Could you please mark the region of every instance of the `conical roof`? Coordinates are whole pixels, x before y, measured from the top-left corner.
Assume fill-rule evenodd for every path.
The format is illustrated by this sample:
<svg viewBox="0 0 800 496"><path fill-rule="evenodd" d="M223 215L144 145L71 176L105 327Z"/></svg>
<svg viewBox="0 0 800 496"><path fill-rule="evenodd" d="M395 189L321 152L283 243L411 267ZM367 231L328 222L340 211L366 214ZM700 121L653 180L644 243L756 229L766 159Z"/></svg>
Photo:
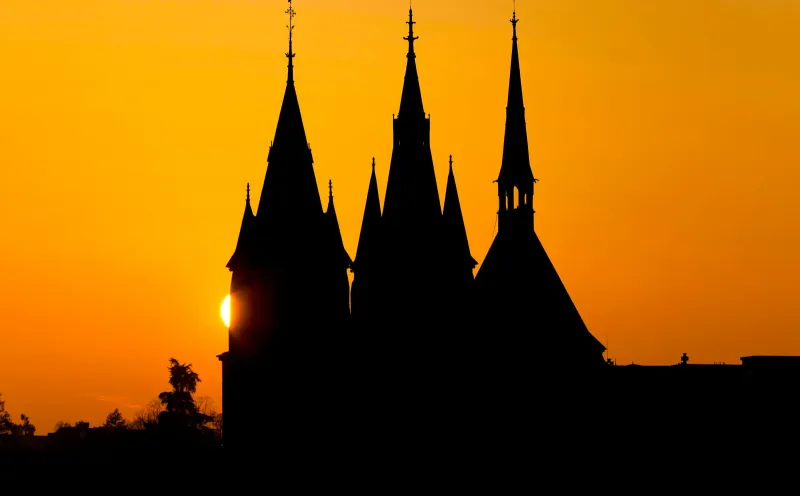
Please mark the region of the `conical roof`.
<svg viewBox="0 0 800 496"><path fill-rule="evenodd" d="M313 158L306 136L294 80L292 41L290 37L288 77L274 138L268 154L268 165L258 207L258 222L267 227L273 227L283 219L292 218L293 228L322 214L322 205L313 167Z"/></svg>
<svg viewBox="0 0 800 496"><path fill-rule="evenodd" d="M530 162L523 98L516 26L518 20L515 14L512 19L513 31L511 65L510 72L502 164L498 178L498 182L502 185L528 185L533 178Z"/></svg>
<svg viewBox="0 0 800 496"><path fill-rule="evenodd" d="M441 206L430 145L430 121L424 113L414 53L414 42L417 38L413 33L413 12L409 10L409 34L405 39L409 41L405 79L401 99L399 113L394 121L394 137L392 154L383 207L383 223L385 235L394 239L393 243L407 245L407 249L397 248L408 253L420 249L421 238L428 237L426 231L438 229L441 218Z"/></svg>
<svg viewBox="0 0 800 496"><path fill-rule="evenodd" d="M537 235L533 230L525 233L514 233L496 236L476 276L476 284L493 303L492 315L500 321L506 320L529 328L539 346L554 355L565 356L587 353L601 354L606 348L589 331Z"/></svg>
<svg viewBox="0 0 800 496"><path fill-rule="evenodd" d="M375 249L379 235L380 222L381 218L381 209L375 169L375 160L373 157L372 162L372 169L369 184L356 255L353 265L355 267L370 257L370 252Z"/></svg>
<svg viewBox="0 0 800 496"><path fill-rule="evenodd" d="M336 258L336 263L346 268L351 267L352 261L344 246L336 212L332 191L332 181L329 181L329 187L330 189L328 207L325 213L325 222L329 246L329 252Z"/></svg>
<svg viewBox="0 0 800 496"><path fill-rule="evenodd" d="M468 239L459 198L453 170L452 156L450 156L450 164L445 196L443 211L443 219L446 235L450 242L454 251L450 252L466 261L473 268L477 265L477 261L471 256Z"/></svg>
<svg viewBox="0 0 800 496"><path fill-rule="evenodd" d="M248 263L255 249L256 238L255 225L255 217L252 210L250 202L250 186L248 182L247 189L246 203L241 224L239 235L234 253L226 266L228 269L233 270Z"/></svg>
<svg viewBox="0 0 800 496"><path fill-rule="evenodd" d="M409 41L409 49L407 55L407 62L399 112L399 116L409 116L424 115L424 110L422 102L421 90L416 65L416 56L414 50L414 41L419 38L413 34L413 27L415 23L413 20L413 11L409 8L409 21L406 22L409 26L409 35L403 39Z"/></svg>

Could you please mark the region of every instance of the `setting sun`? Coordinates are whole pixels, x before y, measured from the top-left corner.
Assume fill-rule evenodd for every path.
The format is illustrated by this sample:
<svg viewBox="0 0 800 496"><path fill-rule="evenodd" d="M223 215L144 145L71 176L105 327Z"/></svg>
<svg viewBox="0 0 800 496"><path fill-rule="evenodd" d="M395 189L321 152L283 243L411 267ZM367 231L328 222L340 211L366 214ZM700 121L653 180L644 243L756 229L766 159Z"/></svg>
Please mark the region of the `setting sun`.
<svg viewBox="0 0 800 496"><path fill-rule="evenodd" d="M224 299L221 305L220 309L220 313L222 320L226 327L230 327L230 307L231 309L230 301L231 299L229 294Z"/></svg>

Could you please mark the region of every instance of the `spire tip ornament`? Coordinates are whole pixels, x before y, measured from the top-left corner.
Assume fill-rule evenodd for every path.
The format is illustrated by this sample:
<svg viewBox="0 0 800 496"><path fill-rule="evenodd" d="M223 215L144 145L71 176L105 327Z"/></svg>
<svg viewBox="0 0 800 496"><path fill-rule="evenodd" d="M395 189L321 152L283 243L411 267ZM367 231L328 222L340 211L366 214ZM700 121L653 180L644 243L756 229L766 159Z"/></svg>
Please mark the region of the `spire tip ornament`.
<svg viewBox="0 0 800 496"><path fill-rule="evenodd" d="M293 83L293 59L295 55L293 51L293 42L292 38L294 26L293 23L293 19L296 15L296 12L293 8L292 4L292 0L288 0L289 8L284 12L289 15L289 24L286 26L289 32L289 50L286 56L289 60L288 68L289 72L288 83Z"/></svg>
<svg viewBox="0 0 800 496"><path fill-rule="evenodd" d="M514 6L513 10L512 19L509 21L512 23L513 31L513 36L512 40L515 41L517 40L516 27L516 26L519 21L519 20L516 16L516 0L514 0Z"/></svg>
<svg viewBox="0 0 800 496"><path fill-rule="evenodd" d="M409 50L408 57L415 57L413 44L419 37L414 35L413 31L413 27L416 23L413 19L413 11L410 5L409 12L409 21L405 22L409 25L409 36L402 38L409 42Z"/></svg>

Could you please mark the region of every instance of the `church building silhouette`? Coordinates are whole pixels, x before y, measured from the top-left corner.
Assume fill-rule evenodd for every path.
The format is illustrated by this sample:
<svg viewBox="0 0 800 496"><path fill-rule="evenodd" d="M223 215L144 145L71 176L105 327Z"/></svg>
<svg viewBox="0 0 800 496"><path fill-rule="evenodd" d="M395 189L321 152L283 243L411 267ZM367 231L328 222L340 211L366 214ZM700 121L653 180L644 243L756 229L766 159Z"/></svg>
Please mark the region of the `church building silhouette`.
<svg viewBox="0 0 800 496"><path fill-rule="evenodd" d="M291 442L349 429L379 429L402 416L404 425L415 425L415 405L426 405L427 412L446 411L502 375L507 387L518 387L535 374L535 367L543 365L591 375L605 366L604 347L588 330L534 230L534 179L529 158L518 49L516 11L511 21L513 29L511 65L503 157L498 178L498 233L477 275L464 224L452 160L441 207L430 144L430 116L425 113L417 70L413 13L409 10L405 77L398 114L393 118L393 147L383 207L380 202L374 158L356 254L352 260L342 242L330 181L327 209L323 210L295 87L292 19L295 13L289 1L289 39L287 83L257 210L251 208L249 184L238 240L227 267L232 272L229 350L219 356L223 369L224 444L228 448ZM346 271L354 273L351 290Z"/></svg>

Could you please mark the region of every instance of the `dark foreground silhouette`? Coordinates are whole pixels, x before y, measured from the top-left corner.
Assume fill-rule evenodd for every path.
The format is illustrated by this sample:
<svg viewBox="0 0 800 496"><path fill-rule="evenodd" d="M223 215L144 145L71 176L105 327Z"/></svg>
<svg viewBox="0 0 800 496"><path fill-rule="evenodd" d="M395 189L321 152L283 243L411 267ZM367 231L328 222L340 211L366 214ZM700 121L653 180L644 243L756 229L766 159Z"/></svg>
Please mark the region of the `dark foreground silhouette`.
<svg viewBox="0 0 800 496"><path fill-rule="evenodd" d="M301 472L303 480L322 478L323 469L355 474L362 483L381 473L380 488L395 486L413 474L443 475L460 470L462 481L493 471L492 492L513 478L530 487L557 476L558 489L579 481L601 488L611 472L635 478L633 467L742 461L752 464L797 444L800 368L795 357L745 357L741 365L614 366L603 359L604 347L587 329L534 228L534 179L529 158L518 48L516 12L512 18L512 51L503 157L498 178L498 232L478 274L468 243L451 158L443 209L440 205L430 145L430 117L424 110L417 72L413 15L409 10L405 77L398 114L393 119L393 148L383 209L380 204L374 160L356 257L352 261L342 245L331 185L327 209L323 211L295 87L292 36L289 40L287 84L256 214L251 207L249 185L237 245L230 260L232 317L228 351L222 353L224 418L220 435L193 402L192 372L177 361L171 365L171 390L158 397L164 410L150 426L137 430L107 427L72 426L45 437L15 434L0 438L0 451L20 463L76 465L106 474L137 466L134 478L168 477L158 488L168 490L189 480L223 480L228 490L236 484L263 483L287 470ZM642 486L648 493L663 477ZM347 270L354 272L353 288L348 285Z"/></svg>

